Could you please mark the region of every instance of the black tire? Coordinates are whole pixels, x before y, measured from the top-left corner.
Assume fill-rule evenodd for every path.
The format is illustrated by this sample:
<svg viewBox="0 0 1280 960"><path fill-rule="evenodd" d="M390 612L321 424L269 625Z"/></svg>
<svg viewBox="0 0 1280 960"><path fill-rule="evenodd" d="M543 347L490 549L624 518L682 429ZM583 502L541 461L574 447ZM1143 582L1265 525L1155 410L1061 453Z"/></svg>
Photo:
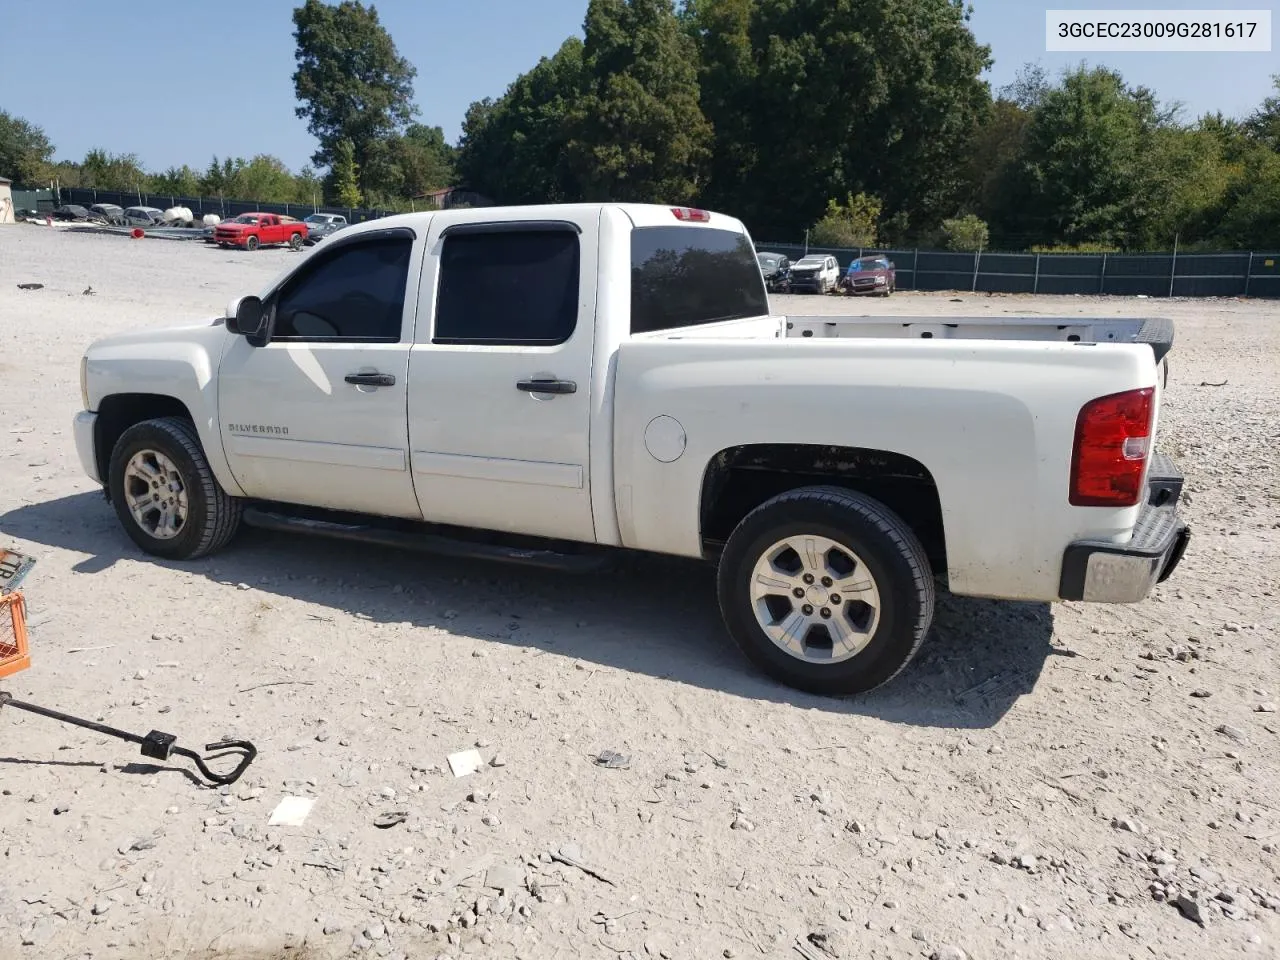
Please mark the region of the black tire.
<svg viewBox="0 0 1280 960"><path fill-rule="evenodd" d="M260 242L258 237L251 235L246 238L245 246L247 250L251 252L255 251L259 248Z"/></svg>
<svg viewBox="0 0 1280 960"><path fill-rule="evenodd" d="M296 251L301 249L303 245L303 238L301 233L292 233L290 239L289 246L292 250Z"/></svg>
<svg viewBox="0 0 1280 960"><path fill-rule="evenodd" d="M145 552L168 559L183 560L199 558L223 548L236 533L241 520L242 502L226 493L213 475L193 424L188 420L176 417L165 417L140 422L123 432L112 451L108 474L109 491L118 519L131 539ZM168 458L176 467L188 499L187 515L176 536L166 539L155 537L135 520L126 503L125 472L131 458L142 450L154 450Z"/></svg>
<svg viewBox="0 0 1280 960"><path fill-rule="evenodd" d="M733 639L755 665L782 683L802 691L827 696L844 696L866 692L886 683L900 673L915 656L931 625L935 602L935 588L929 561L915 533L894 513L873 498L839 487L815 486L792 490L767 501L744 518L730 537L719 563L718 590L723 619ZM818 663L798 658L775 645L758 622L749 593L756 561L778 541L805 534L829 538L860 557L880 593L880 619L864 648L845 661Z"/></svg>

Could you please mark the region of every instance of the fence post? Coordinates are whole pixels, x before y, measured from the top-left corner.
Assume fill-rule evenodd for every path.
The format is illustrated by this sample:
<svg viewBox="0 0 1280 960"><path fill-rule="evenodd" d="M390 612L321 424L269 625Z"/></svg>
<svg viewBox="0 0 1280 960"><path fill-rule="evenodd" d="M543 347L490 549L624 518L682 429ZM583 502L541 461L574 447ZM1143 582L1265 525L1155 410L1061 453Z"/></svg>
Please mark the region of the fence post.
<svg viewBox="0 0 1280 960"><path fill-rule="evenodd" d="M1038 294L1038 283L1040 260L1040 253L1037 252L1035 256L1035 263L1033 285L1033 295Z"/></svg>
<svg viewBox="0 0 1280 960"><path fill-rule="evenodd" d="M912 277L912 290L919 290L918 279L918 257L919 251L917 246L914 250Z"/></svg>
<svg viewBox="0 0 1280 960"><path fill-rule="evenodd" d="M1254 252L1250 251L1245 279L1243 296L1247 297L1249 289L1251 277L1252 264L1254 256Z"/></svg>
<svg viewBox="0 0 1280 960"><path fill-rule="evenodd" d="M1179 234L1176 233L1171 266L1171 272L1169 288L1169 297L1174 296L1174 286L1176 275L1176 264Z"/></svg>
<svg viewBox="0 0 1280 960"><path fill-rule="evenodd" d="M980 267L981 247L975 254L975 259L973 275L971 288L971 292L976 292L976 283Z"/></svg>
<svg viewBox="0 0 1280 960"><path fill-rule="evenodd" d="M1107 253L1104 251L1102 255L1102 262L1100 276L1099 294L1105 293L1105 282L1107 259Z"/></svg>

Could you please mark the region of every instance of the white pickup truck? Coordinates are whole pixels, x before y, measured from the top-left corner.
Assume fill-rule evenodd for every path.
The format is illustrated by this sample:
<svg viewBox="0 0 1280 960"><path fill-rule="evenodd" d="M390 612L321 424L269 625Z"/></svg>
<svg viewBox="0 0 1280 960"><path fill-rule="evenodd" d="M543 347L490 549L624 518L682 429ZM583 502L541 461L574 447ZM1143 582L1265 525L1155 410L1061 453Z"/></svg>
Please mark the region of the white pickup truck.
<svg viewBox="0 0 1280 960"><path fill-rule="evenodd" d="M475 209L396 216L347 228L306 256L258 295L239 298L213 323L110 337L90 345L82 364L83 411L74 419L77 448L86 473L103 486L126 532L145 552L172 559L196 558L226 546L242 524L564 567L594 562L614 547L705 559L718 564L718 596L728 631L759 667L794 687L837 696L871 689L897 675L913 656L931 625L937 576L955 593L1025 600L1140 601L1177 566L1190 534L1175 512L1182 476L1154 447L1171 325L1146 321L789 318L772 314L751 240L740 221L708 211L651 205L591 204Z"/></svg>

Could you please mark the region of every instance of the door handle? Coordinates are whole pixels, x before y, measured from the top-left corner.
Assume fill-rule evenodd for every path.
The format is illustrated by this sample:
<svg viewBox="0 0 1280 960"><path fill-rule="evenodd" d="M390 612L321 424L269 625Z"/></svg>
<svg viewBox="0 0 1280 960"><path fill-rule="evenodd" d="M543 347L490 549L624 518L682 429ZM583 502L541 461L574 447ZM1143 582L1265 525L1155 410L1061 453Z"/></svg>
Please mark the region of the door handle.
<svg viewBox="0 0 1280 960"><path fill-rule="evenodd" d="M344 377L345 383L364 386L393 386L396 382L395 375L379 373L363 373L359 374L349 374Z"/></svg>
<svg viewBox="0 0 1280 960"><path fill-rule="evenodd" d="M517 389L525 392L564 395L576 393L577 385L574 381L551 379L527 379L516 382Z"/></svg>

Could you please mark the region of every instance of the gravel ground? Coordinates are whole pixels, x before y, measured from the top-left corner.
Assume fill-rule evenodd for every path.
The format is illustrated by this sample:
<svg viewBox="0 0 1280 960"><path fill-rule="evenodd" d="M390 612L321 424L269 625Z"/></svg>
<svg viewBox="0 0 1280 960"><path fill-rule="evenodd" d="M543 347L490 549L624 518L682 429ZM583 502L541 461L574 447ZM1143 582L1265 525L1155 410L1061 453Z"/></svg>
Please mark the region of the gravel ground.
<svg viewBox="0 0 1280 960"><path fill-rule="evenodd" d="M196 563L162 563L135 550L76 461L69 423L79 406L78 356L97 335L209 317L292 262L291 252L225 253L195 242L137 241L22 226L0 229L0 539L40 558L28 583L34 668L2 682L14 695L139 731L167 729L188 747L228 735L252 738L261 754L240 783L219 792L195 784L175 765L148 766L129 745L9 709L0 718L0 957L26 958L367 956L931 958L1280 956L1280 670L1274 622L1280 567L1276 450L1280 435L1280 304L900 293L888 301L777 297L777 309L797 313L1167 315L1178 325L1161 442L1188 472L1185 512L1196 533L1183 567L1148 603L1123 607L1014 604L945 597L919 660L889 688L848 702L806 697L762 679L739 656L719 625L710 570L683 562L635 557L620 574L578 578L246 531L226 553ZM282 796L315 798L301 827L267 824ZM455 780L446 756L475 746L486 766ZM614 769L593 762L606 749L631 758ZM407 820L382 830L374 819L399 810Z"/></svg>

